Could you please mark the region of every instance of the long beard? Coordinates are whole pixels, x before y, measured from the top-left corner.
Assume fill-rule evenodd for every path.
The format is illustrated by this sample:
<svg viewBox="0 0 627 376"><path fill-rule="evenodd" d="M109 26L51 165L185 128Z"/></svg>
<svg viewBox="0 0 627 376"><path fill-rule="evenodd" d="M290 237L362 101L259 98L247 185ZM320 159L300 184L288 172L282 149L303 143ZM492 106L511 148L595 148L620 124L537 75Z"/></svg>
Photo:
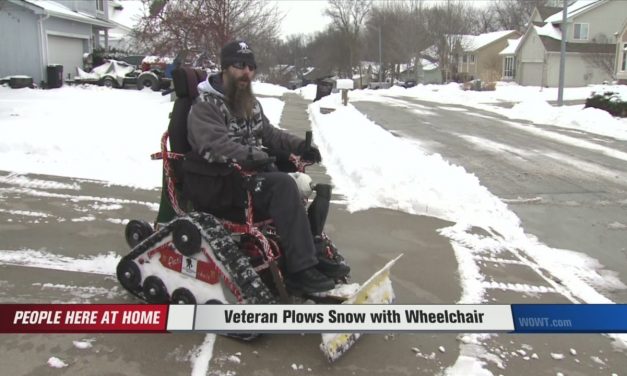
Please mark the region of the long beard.
<svg viewBox="0 0 627 376"><path fill-rule="evenodd" d="M252 91L250 80L247 85L243 88L239 86L239 81L232 78L229 81L225 91L226 98L234 115L238 118L250 119L252 116L255 103L255 97Z"/></svg>

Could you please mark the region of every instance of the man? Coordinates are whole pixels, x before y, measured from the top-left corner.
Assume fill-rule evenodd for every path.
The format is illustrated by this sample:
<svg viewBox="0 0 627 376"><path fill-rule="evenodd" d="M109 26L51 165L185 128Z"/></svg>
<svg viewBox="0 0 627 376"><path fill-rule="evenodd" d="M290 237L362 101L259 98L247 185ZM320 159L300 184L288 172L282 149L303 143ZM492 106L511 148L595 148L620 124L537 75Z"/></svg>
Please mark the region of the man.
<svg viewBox="0 0 627 376"><path fill-rule="evenodd" d="M257 170L252 186L255 213L262 213L273 219L284 250L287 274L286 281L288 288L310 293L329 290L335 286L332 278L346 275L350 269L343 262L318 262L325 257L316 251L306 212L296 183L288 174L278 171L273 164L263 162L268 160L268 149L279 154L293 153L308 161L321 162L320 152L314 146L306 150L304 140L273 127L264 114L261 106L252 92L251 82L257 68L253 51L244 41L233 41L224 46L221 52L221 72L210 76L198 86L200 96L192 107L188 119L188 138L192 151L186 170L192 172L185 177L185 191L196 209L216 213L227 213L234 207L244 208L245 194L241 177L228 166L228 162L235 162L245 167Z"/></svg>

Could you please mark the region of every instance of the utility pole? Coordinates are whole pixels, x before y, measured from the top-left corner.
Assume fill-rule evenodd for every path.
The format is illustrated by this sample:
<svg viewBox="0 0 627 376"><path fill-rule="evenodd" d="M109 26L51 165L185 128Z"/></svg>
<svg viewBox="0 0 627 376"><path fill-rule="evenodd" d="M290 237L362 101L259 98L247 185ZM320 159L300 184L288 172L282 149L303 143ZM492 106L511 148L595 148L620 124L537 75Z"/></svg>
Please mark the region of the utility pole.
<svg viewBox="0 0 627 376"><path fill-rule="evenodd" d="M568 4L567 0L563 0L563 16L561 28L562 32L560 58L559 84L558 91L558 97L557 101L558 106L563 106L563 96L565 76L565 66L566 50L567 28L567 12Z"/></svg>
<svg viewBox="0 0 627 376"><path fill-rule="evenodd" d="M382 81L382 48L381 31L381 27L379 26L379 69L379 78L378 80L380 84Z"/></svg>

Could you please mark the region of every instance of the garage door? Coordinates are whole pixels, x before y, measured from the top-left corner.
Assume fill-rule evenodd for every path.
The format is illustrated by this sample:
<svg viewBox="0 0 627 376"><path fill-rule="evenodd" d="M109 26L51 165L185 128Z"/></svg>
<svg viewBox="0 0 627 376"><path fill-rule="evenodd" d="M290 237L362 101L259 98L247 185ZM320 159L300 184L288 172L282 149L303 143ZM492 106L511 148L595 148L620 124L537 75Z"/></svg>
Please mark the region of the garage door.
<svg viewBox="0 0 627 376"><path fill-rule="evenodd" d="M541 86L542 82L543 64L541 63L522 63L521 69L522 71L522 80L521 84L531 86Z"/></svg>
<svg viewBox="0 0 627 376"><path fill-rule="evenodd" d="M64 79L68 79L68 72L73 79L76 74L76 67L83 67L83 39L48 35L48 64L52 65L55 64L63 65L63 71Z"/></svg>

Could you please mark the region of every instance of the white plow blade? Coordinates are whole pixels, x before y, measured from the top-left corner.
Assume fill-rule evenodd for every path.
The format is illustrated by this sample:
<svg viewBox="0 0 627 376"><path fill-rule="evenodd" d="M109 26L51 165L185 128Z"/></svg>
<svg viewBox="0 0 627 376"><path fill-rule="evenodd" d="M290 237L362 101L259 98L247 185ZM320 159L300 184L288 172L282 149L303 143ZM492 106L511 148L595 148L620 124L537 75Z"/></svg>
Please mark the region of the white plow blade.
<svg viewBox="0 0 627 376"><path fill-rule="evenodd" d="M390 270L395 263L402 255L402 254L389 262L382 268L370 277L355 293L341 304L390 304L394 301L395 296L389 276ZM362 333L323 333L320 348L330 362L334 361L343 355L360 337Z"/></svg>

